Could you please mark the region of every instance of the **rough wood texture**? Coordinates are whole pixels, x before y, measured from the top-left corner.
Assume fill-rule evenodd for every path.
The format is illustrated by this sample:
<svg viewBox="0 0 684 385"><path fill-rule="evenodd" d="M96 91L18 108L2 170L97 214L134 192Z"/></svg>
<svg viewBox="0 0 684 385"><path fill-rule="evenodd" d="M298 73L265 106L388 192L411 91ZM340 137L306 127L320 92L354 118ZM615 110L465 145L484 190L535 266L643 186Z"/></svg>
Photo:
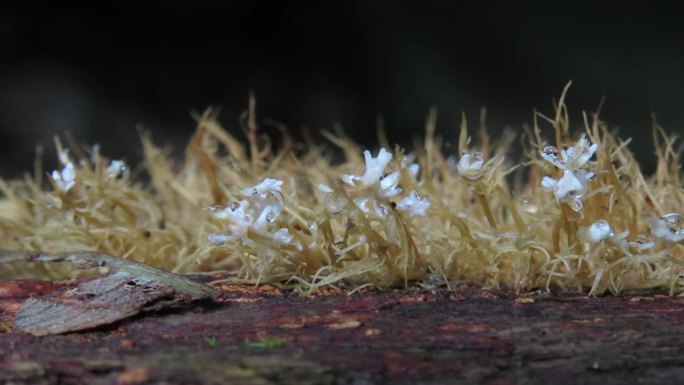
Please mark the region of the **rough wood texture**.
<svg viewBox="0 0 684 385"><path fill-rule="evenodd" d="M106 325L138 314L144 306L166 297L171 297L175 294L173 288L158 282L145 279L132 280L131 276L120 271L87 281L77 287L62 293L58 296L52 297L28 298L15 316L15 325L18 330L25 331L37 336L89 329L102 325Z"/></svg>
<svg viewBox="0 0 684 385"><path fill-rule="evenodd" d="M0 384L135 384L154 383L177 384L274 384L475 383L498 384L529 383L583 384L678 383L684 376L684 300L665 296L588 298L583 295L535 293L516 295L502 291L486 291L464 286L455 289L407 293L367 293L350 297L330 294L305 299L266 288L225 287L218 305L193 305L183 310L146 313L100 330L42 337L15 332L12 320L25 297L54 290L58 285L41 281L0 283ZM244 341L261 339L282 339L282 345L255 349Z"/></svg>

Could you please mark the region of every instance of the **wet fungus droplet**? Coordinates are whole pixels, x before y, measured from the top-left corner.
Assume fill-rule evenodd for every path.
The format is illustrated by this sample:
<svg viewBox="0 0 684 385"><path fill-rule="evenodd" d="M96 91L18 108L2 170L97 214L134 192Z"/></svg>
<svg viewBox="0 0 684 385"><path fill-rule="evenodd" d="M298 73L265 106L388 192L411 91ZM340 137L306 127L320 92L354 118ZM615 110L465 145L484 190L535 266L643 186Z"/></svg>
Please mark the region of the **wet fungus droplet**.
<svg viewBox="0 0 684 385"><path fill-rule="evenodd" d="M655 245L655 240L651 233L647 232L642 232L638 234L636 242L634 244L635 247L640 250L647 250L652 249Z"/></svg>
<svg viewBox="0 0 684 385"><path fill-rule="evenodd" d="M220 205L216 204L211 204L213 205L208 205L203 207L203 210L208 213L213 215L225 209L225 206Z"/></svg>
<svg viewBox="0 0 684 385"><path fill-rule="evenodd" d="M642 245L647 244L651 242L653 242L654 238L653 237L650 233L646 232L642 232L638 234L637 242Z"/></svg>
<svg viewBox="0 0 684 385"><path fill-rule="evenodd" d="M533 214L537 212L538 208L536 204L532 198L527 196L521 196L517 198L517 199L520 206L525 212Z"/></svg>
<svg viewBox="0 0 684 385"><path fill-rule="evenodd" d="M270 204L274 204L280 207L282 207L284 203L284 198L281 192L277 190L273 189L271 189L261 194L260 198L264 201Z"/></svg>
<svg viewBox="0 0 684 385"><path fill-rule="evenodd" d="M680 214L674 213L669 213L662 216L660 220L664 222L670 232L675 235L680 235L684 234L684 218Z"/></svg>
<svg viewBox="0 0 684 385"><path fill-rule="evenodd" d="M554 146L547 146L543 149L542 154L543 156L548 157L555 159L557 159L559 153L558 149Z"/></svg>

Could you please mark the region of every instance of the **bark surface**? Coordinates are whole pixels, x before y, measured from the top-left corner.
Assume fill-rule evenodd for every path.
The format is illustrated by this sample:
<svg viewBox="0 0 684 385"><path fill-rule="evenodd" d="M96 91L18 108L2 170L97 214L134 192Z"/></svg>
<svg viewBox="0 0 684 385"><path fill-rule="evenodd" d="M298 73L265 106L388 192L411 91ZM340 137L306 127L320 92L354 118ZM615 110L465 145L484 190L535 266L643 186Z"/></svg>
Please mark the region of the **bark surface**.
<svg viewBox="0 0 684 385"><path fill-rule="evenodd" d="M404 384L480 383L491 384L540 383L571 384L679 383L684 376L684 300L665 296L588 298L582 294L522 293L483 290L467 286L441 290L344 295L327 292L305 299L267 287L225 286L217 304L200 303L170 310L147 310L136 317L88 331L38 337L15 330L14 319L24 300L59 289L60 283L33 281L0 282L0 384L226 384Z"/></svg>

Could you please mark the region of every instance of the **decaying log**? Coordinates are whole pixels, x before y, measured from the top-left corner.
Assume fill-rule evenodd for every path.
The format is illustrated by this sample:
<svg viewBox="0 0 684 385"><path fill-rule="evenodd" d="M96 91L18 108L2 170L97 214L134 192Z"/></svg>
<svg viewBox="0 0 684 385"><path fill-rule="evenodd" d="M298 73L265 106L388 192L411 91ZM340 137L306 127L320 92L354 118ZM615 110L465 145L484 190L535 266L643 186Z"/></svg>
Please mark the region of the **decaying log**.
<svg viewBox="0 0 684 385"><path fill-rule="evenodd" d="M155 383L178 384L262 384L485 383L492 384L537 383L576 384L647 383L678 383L684 374L684 299L663 296L589 298L582 294L522 293L483 290L468 286L419 292L363 293L350 296L323 293L306 299L268 287L224 286L216 304L188 304L184 311L154 311L89 331L39 337L15 330L13 320L24 299L59 288L59 284L31 281L0 283L0 384L132 384Z"/></svg>

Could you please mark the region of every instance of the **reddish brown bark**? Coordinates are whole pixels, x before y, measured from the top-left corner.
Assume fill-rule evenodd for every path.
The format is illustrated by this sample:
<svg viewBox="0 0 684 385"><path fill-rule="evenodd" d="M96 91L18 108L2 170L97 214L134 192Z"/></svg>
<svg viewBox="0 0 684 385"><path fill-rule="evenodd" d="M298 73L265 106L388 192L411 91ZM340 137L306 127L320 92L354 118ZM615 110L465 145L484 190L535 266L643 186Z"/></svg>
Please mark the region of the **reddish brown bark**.
<svg viewBox="0 0 684 385"><path fill-rule="evenodd" d="M164 312L149 311L130 319L91 331L40 337L15 331L12 320L25 297L55 289L51 284L33 281L0 284L0 323L0 383L27 384L132 384L155 383L181 384L266 383L328 384L409 383L566 383L676 383L684 374L684 300L665 296L588 298L583 295L532 293L517 296L504 291L487 291L465 286L456 289L418 292L371 293L349 296L333 294L302 298L270 288L225 287L218 304L197 304ZM262 339L283 342L260 349L244 342Z"/></svg>

